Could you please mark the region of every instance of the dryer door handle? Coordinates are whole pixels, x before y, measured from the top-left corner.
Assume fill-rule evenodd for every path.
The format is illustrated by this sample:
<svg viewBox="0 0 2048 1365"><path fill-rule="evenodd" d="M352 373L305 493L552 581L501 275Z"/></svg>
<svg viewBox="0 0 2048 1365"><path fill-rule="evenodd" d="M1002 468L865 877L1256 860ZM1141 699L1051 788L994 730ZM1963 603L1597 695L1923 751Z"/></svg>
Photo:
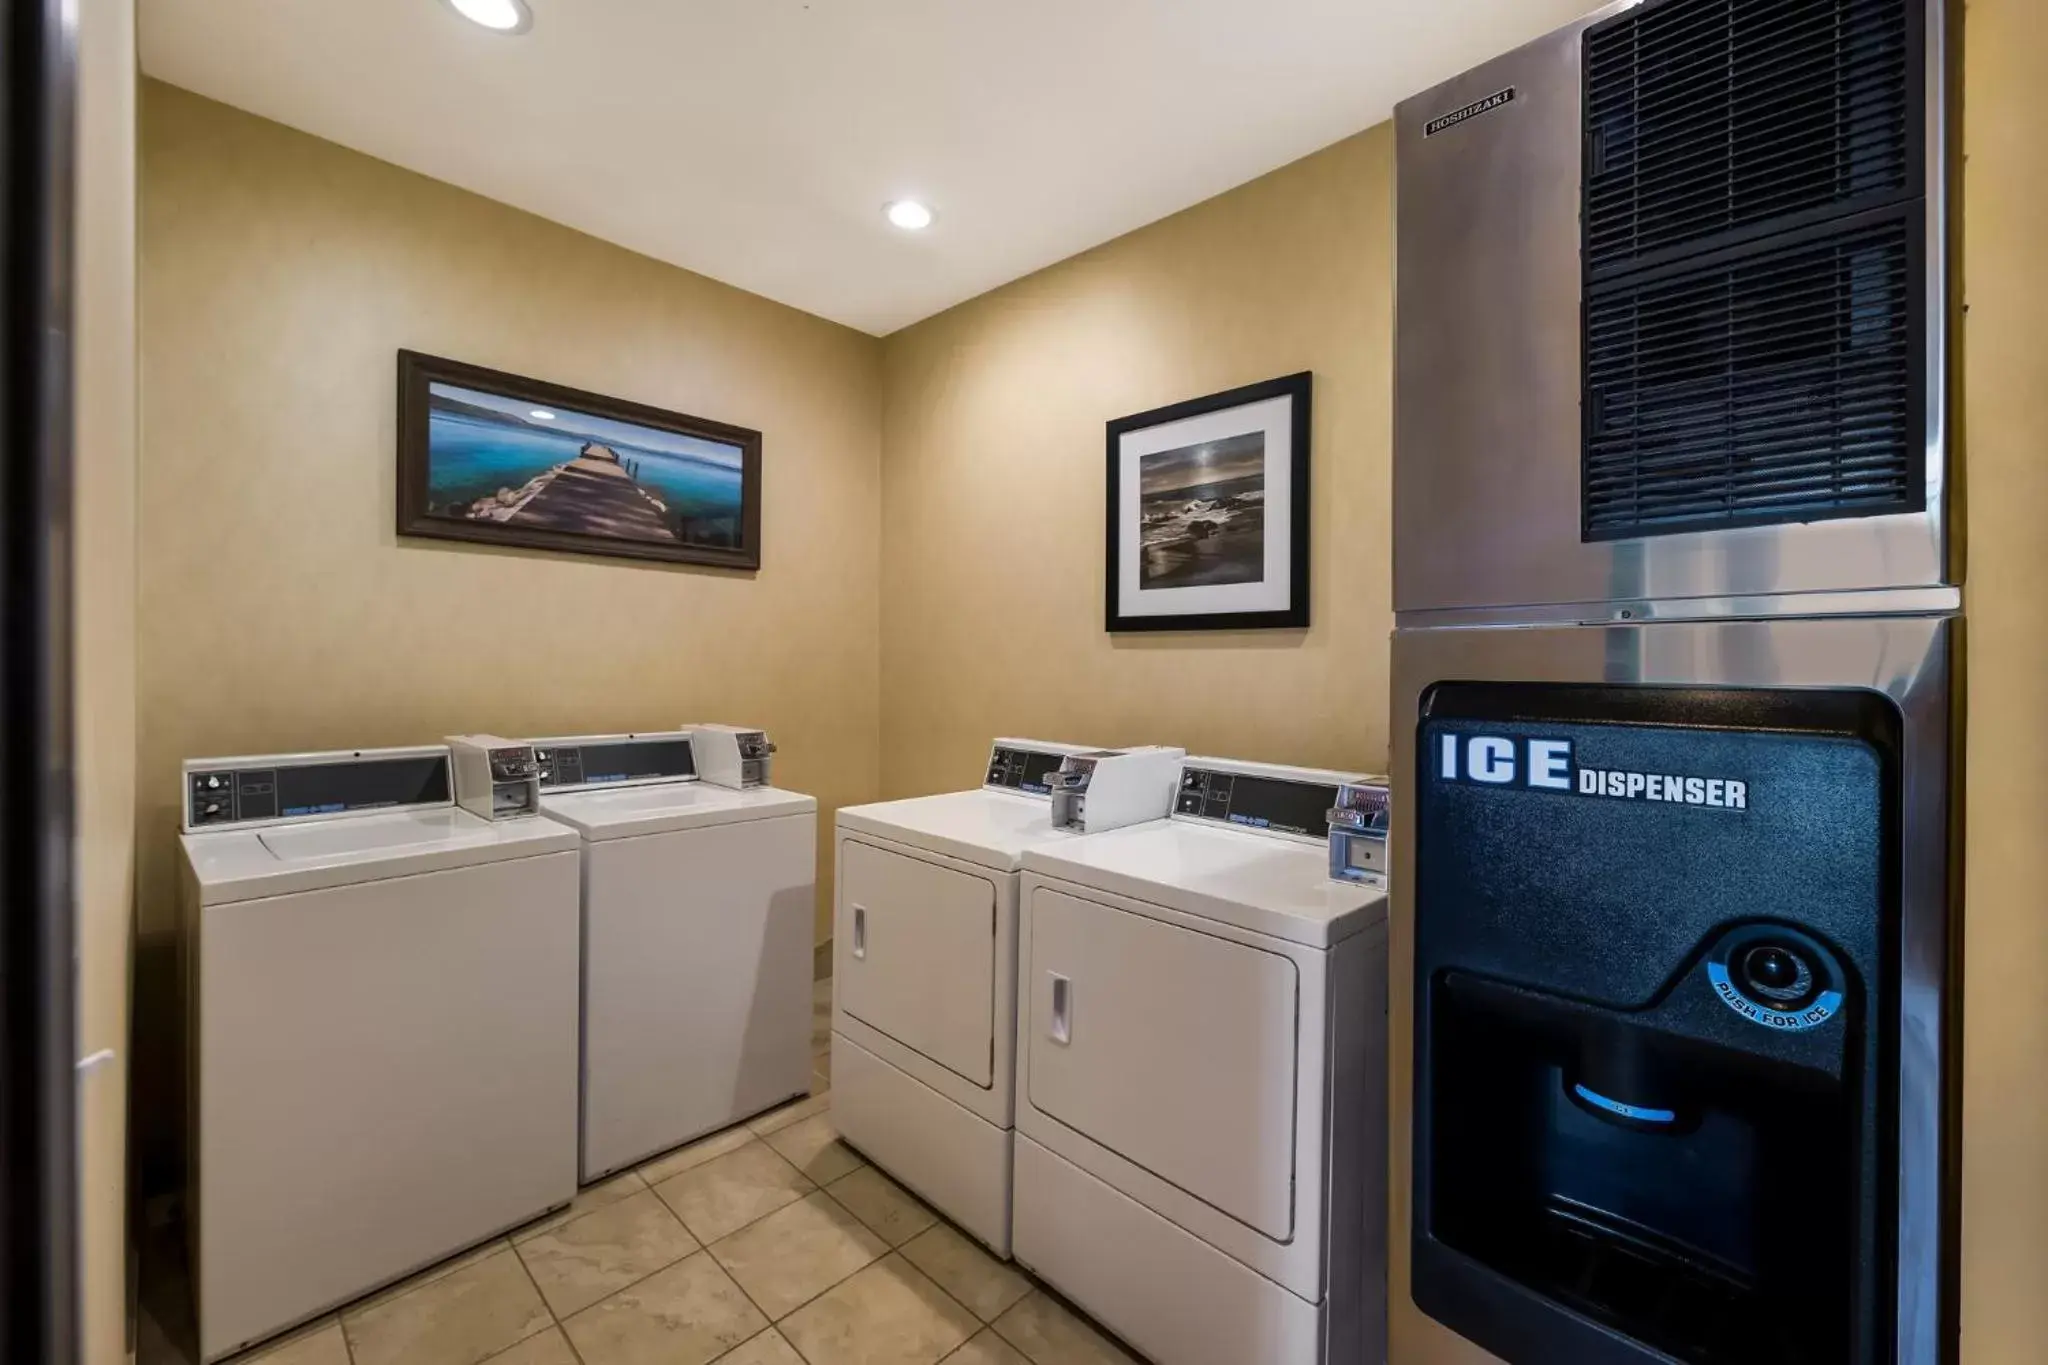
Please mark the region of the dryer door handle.
<svg viewBox="0 0 2048 1365"><path fill-rule="evenodd" d="M856 960L865 960L867 953L867 909L864 905L854 904L852 908L853 912L853 931L852 954Z"/></svg>
<svg viewBox="0 0 2048 1365"><path fill-rule="evenodd" d="M1056 1044L1067 1045L1071 1042L1072 996L1072 981L1067 977L1054 972L1047 972L1051 982L1051 1008L1049 1036Z"/></svg>

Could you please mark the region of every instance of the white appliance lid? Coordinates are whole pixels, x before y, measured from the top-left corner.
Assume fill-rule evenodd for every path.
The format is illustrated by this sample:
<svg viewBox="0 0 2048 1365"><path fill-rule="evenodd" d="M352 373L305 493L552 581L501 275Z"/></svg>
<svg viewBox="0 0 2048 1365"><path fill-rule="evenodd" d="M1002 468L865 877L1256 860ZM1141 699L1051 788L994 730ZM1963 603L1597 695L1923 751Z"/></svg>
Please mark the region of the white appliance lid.
<svg viewBox="0 0 2048 1365"><path fill-rule="evenodd" d="M1041 797L980 789L841 808L837 815L838 828L950 856L998 871L1016 871L1025 850L1034 846L1077 839L1082 836L1052 827L1050 801Z"/></svg>
<svg viewBox="0 0 2048 1365"><path fill-rule="evenodd" d="M1140 825L1025 850L1022 868L1310 947L1326 948L1386 919L1387 897L1385 889L1330 880L1326 847L1184 820Z"/></svg>
<svg viewBox="0 0 2048 1365"><path fill-rule="evenodd" d="M577 848L575 832L545 819L530 818L491 822L451 807L371 814L302 824L186 834L180 838L203 904L228 903L457 868Z"/></svg>
<svg viewBox="0 0 2048 1365"><path fill-rule="evenodd" d="M694 781L662 783L610 790L599 789L543 795L543 814L578 831L585 840L597 841L816 812L818 802L811 796L768 786L736 790Z"/></svg>

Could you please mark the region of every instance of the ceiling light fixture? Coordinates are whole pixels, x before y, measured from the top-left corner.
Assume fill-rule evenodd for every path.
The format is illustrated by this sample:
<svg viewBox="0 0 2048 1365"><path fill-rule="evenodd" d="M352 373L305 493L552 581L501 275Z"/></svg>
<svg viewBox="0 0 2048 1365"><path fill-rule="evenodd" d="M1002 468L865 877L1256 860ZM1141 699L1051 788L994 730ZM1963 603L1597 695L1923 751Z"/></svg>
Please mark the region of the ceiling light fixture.
<svg viewBox="0 0 2048 1365"><path fill-rule="evenodd" d="M888 219L896 227L909 231L918 231L930 226L934 216L932 210L921 202L907 199L889 203L884 210Z"/></svg>
<svg viewBox="0 0 2048 1365"><path fill-rule="evenodd" d="M532 26L532 14L525 0L447 0L451 7L462 16L483 27L497 32L510 34L523 33Z"/></svg>
<svg viewBox="0 0 2048 1365"><path fill-rule="evenodd" d="M546 421L551 421L556 420L556 414L550 411L541 409L535 409L530 411L530 417L537 420Z"/></svg>

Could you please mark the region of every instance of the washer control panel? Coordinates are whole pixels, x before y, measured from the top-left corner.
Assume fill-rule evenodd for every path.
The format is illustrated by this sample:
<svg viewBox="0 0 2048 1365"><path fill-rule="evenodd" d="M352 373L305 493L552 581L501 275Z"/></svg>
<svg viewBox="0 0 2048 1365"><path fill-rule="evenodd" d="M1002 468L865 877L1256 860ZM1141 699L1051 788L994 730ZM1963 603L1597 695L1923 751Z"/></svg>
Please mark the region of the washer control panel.
<svg viewBox="0 0 2048 1365"><path fill-rule="evenodd" d="M1330 810L1338 803L1339 783L1199 767L1192 762L1183 768L1174 810L1176 816L1299 837L1322 843L1328 836Z"/></svg>
<svg viewBox="0 0 2048 1365"><path fill-rule="evenodd" d="M1052 776L1059 771L1065 752L999 742L992 748L985 784L989 788L1041 796L1050 795Z"/></svg>
<svg viewBox="0 0 2048 1365"><path fill-rule="evenodd" d="M691 780L697 777L691 740L687 731L657 734L533 740L540 787L545 791L583 787Z"/></svg>
<svg viewBox="0 0 2048 1365"><path fill-rule="evenodd" d="M446 805L452 801L450 758L446 749L394 753L371 751L256 759L198 760L184 765L184 828L188 831L272 823L411 806Z"/></svg>

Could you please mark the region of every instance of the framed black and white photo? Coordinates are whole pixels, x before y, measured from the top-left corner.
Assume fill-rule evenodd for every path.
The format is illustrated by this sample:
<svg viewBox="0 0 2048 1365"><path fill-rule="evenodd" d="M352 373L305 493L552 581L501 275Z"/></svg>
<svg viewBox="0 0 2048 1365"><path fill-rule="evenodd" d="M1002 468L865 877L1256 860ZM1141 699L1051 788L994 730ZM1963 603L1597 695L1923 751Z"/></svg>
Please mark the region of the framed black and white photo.
<svg viewBox="0 0 2048 1365"><path fill-rule="evenodd" d="M1309 489L1312 374L1305 372L1119 419L1108 424L1106 626L1110 632L1307 627L1309 623Z"/></svg>

